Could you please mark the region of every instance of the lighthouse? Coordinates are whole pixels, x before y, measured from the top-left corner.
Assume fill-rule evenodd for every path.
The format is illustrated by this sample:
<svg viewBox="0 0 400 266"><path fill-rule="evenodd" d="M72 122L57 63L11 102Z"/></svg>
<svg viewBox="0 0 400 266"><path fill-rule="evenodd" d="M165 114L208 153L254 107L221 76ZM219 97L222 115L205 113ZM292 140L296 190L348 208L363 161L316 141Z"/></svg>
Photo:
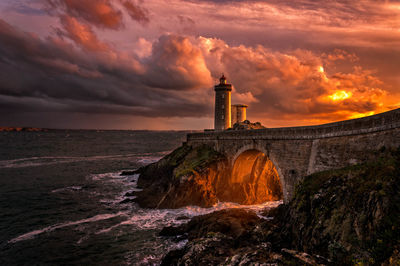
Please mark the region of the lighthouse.
<svg viewBox="0 0 400 266"><path fill-rule="evenodd" d="M220 83L214 87L215 91L215 111L214 130L223 130L227 129L231 127L231 97L232 85L227 83L226 77L223 74L222 77L219 79Z"/></svg>

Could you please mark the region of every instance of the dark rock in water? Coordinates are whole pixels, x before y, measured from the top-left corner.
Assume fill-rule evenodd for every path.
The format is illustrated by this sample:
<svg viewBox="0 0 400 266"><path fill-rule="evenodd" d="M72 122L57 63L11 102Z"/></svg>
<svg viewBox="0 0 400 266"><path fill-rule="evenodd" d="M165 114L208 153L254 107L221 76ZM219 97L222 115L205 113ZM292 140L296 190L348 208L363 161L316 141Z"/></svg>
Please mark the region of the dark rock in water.
<svg viewBox="0 0 400 266"><path fill-rule="evenodd" d="M186 226L167 226L162 229L159 234L161 236L175 236L182 235L186 234L185 227Z"/></svg>
<svg viewBox="0 0 400 266"><path fill-rule="evenodd" d="M119 204L124 204L131 203L135 202L134 199L127 198L119 202Z"/></svg>
<svg viewBox="0 0 400 266"><path fill-rule="evenodd" d="M162 265L262 265L266 265L271 263L283 265L290 264L294 265L297 263L303 264L305 262L294 256L286 256L275 250L272 244L268 240L268 235L263 232L262 226L263 221L254 212L241 209L228 209L201 216L195 217L188 223L175 228L168 227L163 229L163 235L172 235L186 233L188 237L189 241L183 249L170 251L163 259ZM316 260L310 256L310 262Z"/></svg>
<svg viewBox="0 0 400 266"><path fill-rule="evenodd" d="M241 209L228 209L192 218L188 223L174 228L168 227L164 228L160 234L167 235L186 234L190 241L183 250L173 251L167 254L163 260L163 265L179 265L183 264L190 265L213 265L223 263L228 258L236 254L232 249L235 245L235 239L243 238L245 234L253 229L261 220L254 212ZM259 248L260 257L264 249ZM246 249L243 253L250 250Z"/></svg>
<svg viewBox="0 0 400 266"><path fill-rule="evenodd" d="M128 170L126 171L122 171L120 175L121 176L134 175L140 173L138 170Z"/></svg>
<svg viewBox="0 0 400 266"><path fill-rule="evenodd" d="M180 216L175 219L177 220L188 220L191 218L187 216Z"/></svg>
<svg viewBox="0 0 400 266"><path fill-rule="evenodd" d="M188 239L193 239L206 236L211 232L218 232L223 234L229 237L238 237L248 230L256 225L261 220L253 211L249 211L241 209L227 209L200 216L194 217L186 226L185 230L188 235Z"/></svg>
<svg viewBox="0 0 400 266"><path fill-rule="evenodd" d="M132 191L130 192L126 192L124 196L127 197L129 197L136 196L137 192L138 191Z"/></svg>
<svg viewBox="0 0 400 266"><path fill-rule="evenodd" d="M175 227L171 226L163 228L159 235L166 236L170 236L181 235L185 233L187 234L189 239L193 239L206 236L210 233L219 232L227 236L232 236L239 237L242 233L251 228L262 220L252 211L248 211L243 209L226 209L224 210L218 211L208 214L194 217L186 224Z"/></svg>

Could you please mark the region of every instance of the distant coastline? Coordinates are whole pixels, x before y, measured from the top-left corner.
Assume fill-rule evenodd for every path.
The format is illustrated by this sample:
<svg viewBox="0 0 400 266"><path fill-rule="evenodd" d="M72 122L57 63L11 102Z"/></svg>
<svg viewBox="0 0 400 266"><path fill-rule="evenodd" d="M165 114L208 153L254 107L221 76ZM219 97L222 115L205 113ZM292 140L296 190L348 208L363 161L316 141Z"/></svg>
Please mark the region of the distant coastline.
<svg viewBox="0 0 400 266"><path fill-rule="evenodd" d="M23 127L0 127L0 132L46 132L50 130L45 128L41 128Z"/></svg>
<svg viewBox="0 0 400 266"><path fill-rule="evenodd" d="M136 129L72 129L50 128L46 128L24 127L10 127L0 126L0 132L39 132L60 131L96 131L100 132L107 131L125 131L146 132L178 132L195 133L199 133L204 131L200 130L158 130Z"/></svg>

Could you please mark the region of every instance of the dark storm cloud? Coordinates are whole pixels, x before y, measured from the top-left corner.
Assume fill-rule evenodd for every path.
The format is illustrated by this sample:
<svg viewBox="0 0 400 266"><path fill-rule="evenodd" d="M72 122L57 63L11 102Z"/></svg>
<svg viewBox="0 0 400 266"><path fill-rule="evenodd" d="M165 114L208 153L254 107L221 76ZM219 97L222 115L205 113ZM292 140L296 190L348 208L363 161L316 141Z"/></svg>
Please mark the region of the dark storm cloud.
<svg viewBox="0 0 400 266"><path fill-rule="evenodd" d="M152 117L167 116L201 116L205 114L210 106L205 99L201 100L203 93L196 95L197 92L186 92L181 89L190 83L194 89L205 84L203 83L196 84L188 78L179 80L180 71L187 72L196 72L196 64L200 59L192 58L202 55L182 39L178 39L173 36L163 36L154 48L154 52L148 64L143 64L132 56L111 50L87 53L74 47L71 43L59 38L52 38L42 39L35 35L17 30L0 19L0 108L5 112L33 112L37 111L124 114L132 114ZM157 76L155 74L163 67L169 67L175 62L174 57L178 57L181 64L176 70L167 70ZM163 79L168 83L144 82ZM183 49L182 53L168 49L174 46L178 49ZM171 81L167 82L164 74L170 76ZM172 91L177 89L182 90L179 94ZM155 59L159 59L158 65L154 65ZM168 60L173 60L170 66Z"/></svg>

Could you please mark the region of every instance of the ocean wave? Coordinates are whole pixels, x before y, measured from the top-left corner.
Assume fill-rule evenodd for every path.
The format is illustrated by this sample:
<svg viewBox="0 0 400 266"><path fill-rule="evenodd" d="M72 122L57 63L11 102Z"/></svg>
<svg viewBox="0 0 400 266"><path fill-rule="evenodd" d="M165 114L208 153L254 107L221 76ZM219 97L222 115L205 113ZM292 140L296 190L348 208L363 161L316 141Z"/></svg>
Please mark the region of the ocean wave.
<svg viewBox="0 0 400 266"><path fill-rule="evenodd" d="M33 157L23 158L8 160L0 160L0 168L15 168L34 167L38 166L58 164L78 162L86 161L110 160L128 160L135 161L140 164L149 164L157 161L162 158L163 151L156 156L153 154L128 154L110 155L88 156L77 157L69 156L53 156Z"/></svg>
<svg viewBox="0 0 400 266"><path fill-rule="evenodd" d="M137 204L133 203L124 204L124 210L128 209L126 213L127 219L109 227L100 230L95 234L100 234L107 233L121 226L132 226L137 230L146 230L159 229L165 226L178 225L188 221L187 220L193 217L210 213L216 211L232 208L238 208L247 209L255 211L260 218L269 219L259 214L266 209L274 208L283 203L282 201L271 201L260 204L252 205L241 205L237 203L227 202L220 202L209 208L204 208L196 206L188 206L177 209L141 209ZM121 201L134 199L134 196L126 196L135 191L141 191L137 187L137 182L140 174L136 174L129 176L121 176L119 171L118 173L109 173L93 175L90 177L94 180L108 182L118 182L124 188L119 194L115 195L111 198L103 198L99 202L121 207ZM187 219L178 219L181 217L187 217Z"/></svg>
<svg viewBox="0 0 400 266"><path fill-rule="evenodd" d="M186 222L193 217L225 209L236 208L247 209L255 211L261 218L268 219L268 217L261 216L259 213L266 209L274 208L283 203L282 201L273 201L255 205L242 205L230 202L221 202L209 208L204 208L196 206L189 206L177 209L143 209L139 208L133 209L130 215L127 212L128 219L110 227L100 230L95 234L107 233L118 227L129 225L133 226L137 229L141 230L160 229L165 226L176 226ZM181 217L187 217L187 219L178 219Z"/></svg>
<svg viewBox="0 0 400 266"><path fill-rule="evenodd" d="M51 192L54 193L58 193L66 191L78 191L82 190L82 187L80 186L69 186L67 187L61 188L52 190Z"/></svg>
<svg viewBox="0 0 400 266"><path fill-rule="evenodd" d="M63 223L57 224L40 229L29 232L12 239L7 242L10 243L16 243L20 241L23 241L35 238L36 236L46 232L47 233L61 228L78 225L80 224L94 222L110 219L118 216L122 216L126 214L125 213L119 212L115 214L101 214L88 218L80 220L74 221L70 221Z"/></svg>
<svg viewBox="0 0 400 266"><path fill-rule="evenodd" d="M147 157L139 159L138 162L146 165L149 164L159 161L162 157L163 156L154 156L152 157Z"/></svg>

